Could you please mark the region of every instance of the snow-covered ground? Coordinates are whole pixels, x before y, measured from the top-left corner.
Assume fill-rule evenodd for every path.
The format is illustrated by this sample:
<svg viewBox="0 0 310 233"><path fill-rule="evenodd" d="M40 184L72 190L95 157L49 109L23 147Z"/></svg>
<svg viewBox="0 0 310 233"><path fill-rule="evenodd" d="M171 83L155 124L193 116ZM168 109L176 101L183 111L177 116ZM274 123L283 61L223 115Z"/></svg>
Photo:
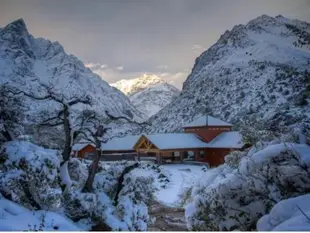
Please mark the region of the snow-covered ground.
<svg viewBox="0 0 310 233"><path fill-rule="evenodd" d="M54 212L40 210L38 211L31 211L17 204L5 199L0 196L0 231L36 231L40 230L47 231L56 231L54 230L63 231L81 231L71 220L64 216L58 214Z"/></svg>
<svg viewBox="0 0 310 233"><path fill-rule="evenodd" d="M201 166L194 165L178 164L169 164L160 166L161 170L167 175L170 182L168 183L166 188L160 188L155 195L156 199L163 204L169 206L179 206L181 201L180 197L187 189L192 187L197 179L201 178L204 172Z"/></svg>
<svg viewBox="0 0 310 233"><path fill-rule="evenodd" d="M310 194L300 196L283 200L276 204L272 209L270 213L262 217L257 223L257 230L262 231L310 231L310 222L309 218L310 210Z"/></svg>

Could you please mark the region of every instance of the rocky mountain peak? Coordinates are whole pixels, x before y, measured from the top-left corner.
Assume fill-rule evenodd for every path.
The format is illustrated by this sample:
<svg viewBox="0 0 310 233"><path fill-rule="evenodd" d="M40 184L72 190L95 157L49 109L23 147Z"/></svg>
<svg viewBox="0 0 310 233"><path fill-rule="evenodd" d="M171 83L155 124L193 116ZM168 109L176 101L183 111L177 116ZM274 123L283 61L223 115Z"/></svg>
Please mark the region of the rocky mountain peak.
<svg viewBox="0 0 310 233"><path fill-rule="evenodd" d="M25 33L25 32L28 33L28 31L25 23L23 19L21 18L19 19L18 19L12 22L5 27L4 30L10 31L16 33L14 34L19 34L21 35Z"/></svg>
<svg viewBox="0 0 310 233"><path fill-rule="evenodd" d="M146 88L156 84L162 83L166 83L167 82L160 77L154 74L142 74L141 76L133 79L123 79L115 83L114 83L110 85L115 87L124 93L129 96L134 94Z"/></svg>
<svg viewBox="0 0 310 233"><path fill-rule="evenodd" d="M61 98L69 100L76 96L89 95L92 100L92 105L91 109L101 114L107 110L114 116L122 115L140 121L142 115L137 109L133 107L129 99L122 93L109 85L98 76L85 67L83 63L76 57L66 53L60 43L41 38L35 38L28 33L25 23L21 18L0 29L0 84L8 84L22 90L36 94L41 93L40 83L44 83L50 85L54 92L62 95ZM40 117L38 114L43 110L53 113L58 104L52 101L35 101L29 98L25 98L26 114L34 119L27 119L28 122L39 121ZM76 116L81 111L89 107L89 106L78 105L72 110ZM128 130L128 128L123 127L119 132Z"/></svg>

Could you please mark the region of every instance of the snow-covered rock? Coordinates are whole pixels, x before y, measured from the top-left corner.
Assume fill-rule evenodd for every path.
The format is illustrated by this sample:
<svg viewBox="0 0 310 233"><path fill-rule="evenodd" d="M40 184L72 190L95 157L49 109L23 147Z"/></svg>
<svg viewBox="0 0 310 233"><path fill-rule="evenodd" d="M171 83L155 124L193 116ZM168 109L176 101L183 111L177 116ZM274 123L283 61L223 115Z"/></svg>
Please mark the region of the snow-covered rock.
<svg viewBox="0 0 310 233"><path fill-rule="evenodd" d="M257 230L262 231L310 231L310 222L309 218L310 214L310 194L307 194L296 197L283 200L278 203L271 209L270 213L262 217L257 223Z"/></svg>
<svg viewBox="0 0 310 233"><path fill-rule="evenodd" d="M146 88L130 96L129 98L133 105L141 112L145 114L147 118L148 118L155 114L165 107L167 105L173 101L179 94L180 90L173 86L167 83L162 83L154 85L153 85Z"/></svg>
<svg viewBox="0 0 310 233"><path fill-rule="evenodd" d="M123 79L115 83L111 84L110 85L118 89L124 93L129 96L134 94L140 91L153 85L162 83L166 83L162 78L156 75L152 74L144 74L140 76L140 77L132 79Z"/></svg>
<svg viewBox="0 0 310 233"><path fill-rule="evenodd" d="M217 42L197 58L191 73L184 83L182 91L176 99L157 114L149 118L152 125L149 129L150 132L172 132L179 131L182 126L190 122L202 114L208 114L235 124L243 122L244 118L251 116L260 121L261 124L266 123L272 128L284 129L288 125L294 125L309 128L309 118L310 42L310 24L297 20L292 20L279 16L274 18L264 15L250 21L245 25L237 25L231 30L224 33Z"/></svg>

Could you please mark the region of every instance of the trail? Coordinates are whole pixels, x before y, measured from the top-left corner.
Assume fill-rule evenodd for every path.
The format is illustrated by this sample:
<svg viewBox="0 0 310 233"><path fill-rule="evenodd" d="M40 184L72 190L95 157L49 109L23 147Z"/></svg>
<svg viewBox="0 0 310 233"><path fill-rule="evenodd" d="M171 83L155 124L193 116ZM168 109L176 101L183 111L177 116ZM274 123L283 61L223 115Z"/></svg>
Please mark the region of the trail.
<svg viewBox="0 0 310 233"><path fill-rule="evenodd" d="M155 217L156 219L154 223L150 225L148 231L188 231L187 227L186 226L184 214L184 209L182 208L165 206L158 202L154 202L150 210L150 216Z"/></svg>

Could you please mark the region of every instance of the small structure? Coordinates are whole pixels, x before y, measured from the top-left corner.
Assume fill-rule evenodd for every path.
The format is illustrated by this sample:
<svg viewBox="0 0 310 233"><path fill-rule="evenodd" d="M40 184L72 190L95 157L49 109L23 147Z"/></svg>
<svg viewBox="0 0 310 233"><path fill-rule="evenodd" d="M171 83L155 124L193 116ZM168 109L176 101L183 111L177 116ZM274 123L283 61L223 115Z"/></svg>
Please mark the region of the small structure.
<svg viewBox="0 0 310 233"><path fill-rule="evenodd" d="M102 153L107 160L132 159L136 156L144 156L156 158L157 162L161 163L165 160L169 160L182 162L188 160L207 163L211 166L217 166L223 163L226 155L232 151L237 150L241 150L245 148L240 132L232 131L232 125L219 119L209 116L203 116L184 126L184 133L153 134L149 135L146 134L126 136L122 138L114 138L101 145ZM82 157L86 152L91 153L95 149L93 145L89 144L83 147L79 144L74 148L77 149L81 148L77 153L78 157Z"/></svg>
<svg viewBox="0 0 310 233"><path fill-rule="evenodd" d="M82 158L92 158L92 157L96 151L95 145L88 142L81 142L77 144L74 144L72 147L72 155L73 157Z"/></svg>
<svg viewBox="0 0 310 233"><path fill-rule="evenodd" d="M139 135L128 135L130 136L125 136L121 138L114 138L101 145L102 155L102 160L114 161L115 160L134 160L136 156L137 158L137 153L134 149L134 146L139 137Z"/></svg>

